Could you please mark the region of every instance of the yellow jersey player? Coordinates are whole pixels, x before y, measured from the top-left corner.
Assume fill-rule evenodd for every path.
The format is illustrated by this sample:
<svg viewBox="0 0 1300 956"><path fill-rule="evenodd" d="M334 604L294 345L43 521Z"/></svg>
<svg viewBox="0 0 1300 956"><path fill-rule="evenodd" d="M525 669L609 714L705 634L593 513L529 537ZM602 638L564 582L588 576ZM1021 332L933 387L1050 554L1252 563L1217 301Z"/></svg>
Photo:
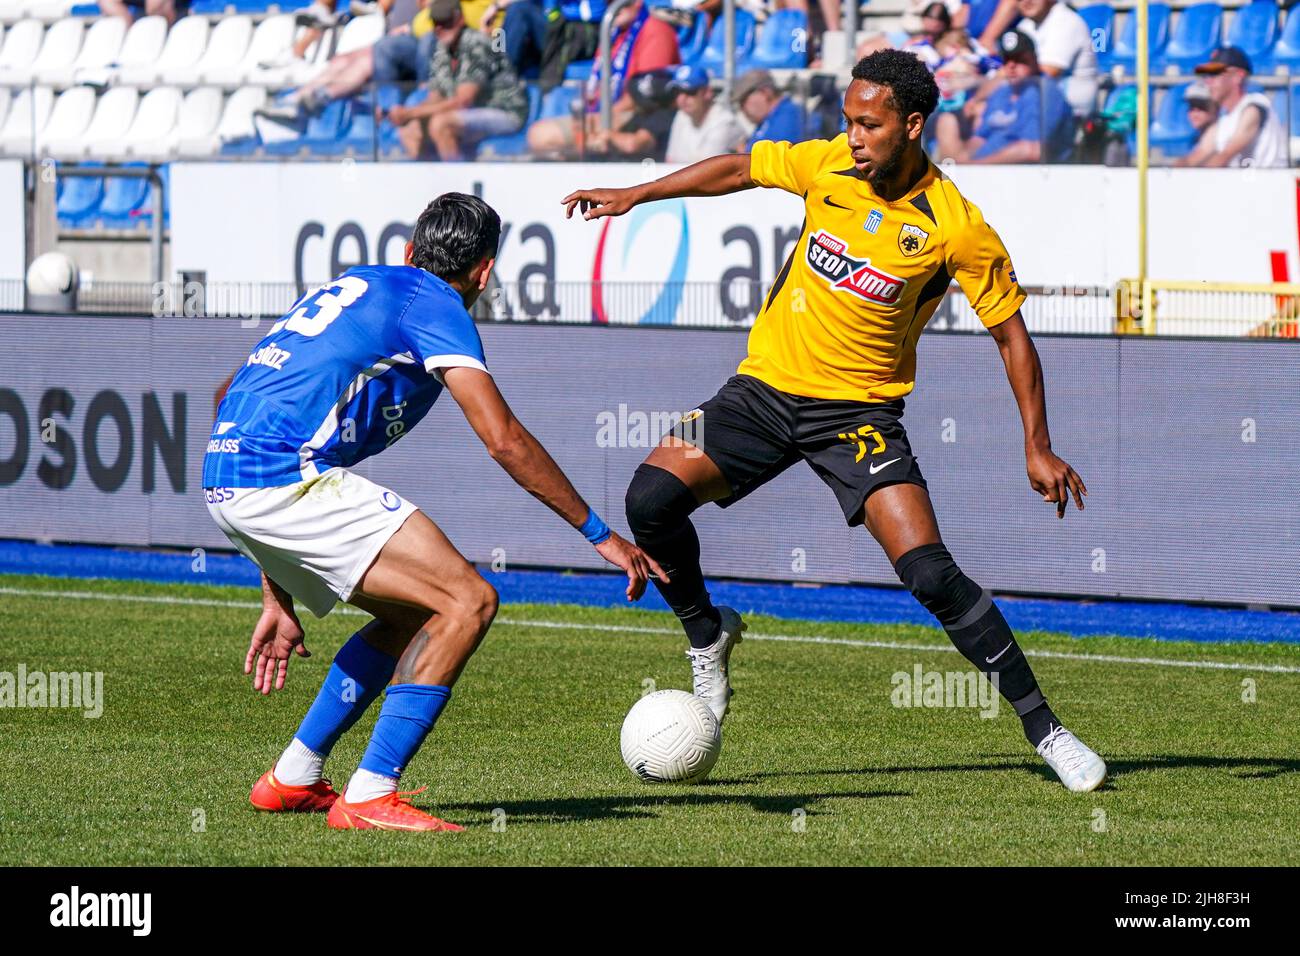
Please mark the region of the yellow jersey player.
<svg viewBox="0 0 1300 956"><path fill-rule="evenodd" d="M747 356L731 379L661 442L638 469L626 495L627 517L637 542L665 570L670 582L654 582L688 633L695 692L723 719L732 693L726 667L744 626L735 610L712 605L700 571L699 541L689 515L707 501L726 507L804 459L834 492L849 526L864 525L881 545L903 583L937 619L963 655L989 678L1020 715L1027 738L1072 792L1089 792L1102 784L1107 770L1101 758L1061 725L1049 706L1015 637L988 593L960 570L942 542L928 492L901 421L905 396L914 388L916 340L954 278L1000 350L1024 426L1027 474L1031 487L1063 517L1072 493L1080 511L1087 488L1075 470L1052 451L1047 425L1041 364L1020 312L1025 297L999 236L922 150L924 124L937 105L938 91L928 68L912 54L886 49L858 62L843 104L846 132L832 141L758 142L750 155L715 156L643 185L622 189L583 189L563 198L569 217L577 210L588 220L623 214L637 204L676 197L716 196L764 185L802 196L807 217L797 244L773 283L750 335Z"/></svg>

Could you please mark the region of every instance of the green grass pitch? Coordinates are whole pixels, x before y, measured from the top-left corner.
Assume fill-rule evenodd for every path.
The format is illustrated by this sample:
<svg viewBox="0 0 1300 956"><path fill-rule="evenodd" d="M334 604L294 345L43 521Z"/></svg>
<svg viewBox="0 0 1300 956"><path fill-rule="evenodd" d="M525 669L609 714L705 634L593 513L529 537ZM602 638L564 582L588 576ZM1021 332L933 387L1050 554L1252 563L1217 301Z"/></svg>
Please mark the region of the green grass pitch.
<svg viewBox="0 0 1300 956"><path fill-rule="evenodd" d="M736 697L725 727L723 753L708 782L697 785L646 785L631 776L618 756L622 716L646 686L688 687L689 673L674 622L664 612L508 604L464 675L447 712L404 778L403 787L430 786L415 804L468 827L463 834L333 832L320 816L259 814L247 804L247 791L289 739L336 651L363 619L341 614L305 622L313 659L292 662L286 689L267 698L254 694L241 668L258 595L249 589L0 576L0 671L103 671L105 711L95 720L70 710L0 707L0 856L9 864L416 864L835 864L1294 865L1300 862L1300 648L1283 645L1184 644L1033 633L1020 635L1054 710L1111 765L1110 782L1094 795L1067 794L1028 746L1009 707L987 720L975 709L893 707L894 673L967 667L939 631L922 627L801 622L756 616L732 663ZM362 752L377 706L339 744L326 769L341 787ZM766 639L776 636L888 643L903 647ZM1246 668L1175 667L1169 661L1214 661ZM1157 658L1165 663L1100 660L1096 657Z"/></svg>

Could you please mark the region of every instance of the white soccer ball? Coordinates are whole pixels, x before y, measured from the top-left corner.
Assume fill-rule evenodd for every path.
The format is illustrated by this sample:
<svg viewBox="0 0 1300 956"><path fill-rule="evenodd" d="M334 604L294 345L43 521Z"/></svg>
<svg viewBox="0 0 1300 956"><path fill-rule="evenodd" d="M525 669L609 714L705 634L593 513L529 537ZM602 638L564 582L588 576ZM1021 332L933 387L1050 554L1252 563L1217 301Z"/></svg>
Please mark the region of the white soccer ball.
<svg viewBox="0 0 1300 956"><path fill-rule="evenodd" d="M620 738L621 755L628 768L646 782L689 782L705 778L718 758L722 743L720 725L710 709L699 699L683 690L660 690L642 697L629 711L623 723Z"/></svg>
<svg viewBox="0 0 1300 956"><path fill-rule="evenodd" d="M63 252L48 252L34 259L27 272L27 288L31 295L64 295L72 291L78 283L78 272L74 261Z"/></svg>

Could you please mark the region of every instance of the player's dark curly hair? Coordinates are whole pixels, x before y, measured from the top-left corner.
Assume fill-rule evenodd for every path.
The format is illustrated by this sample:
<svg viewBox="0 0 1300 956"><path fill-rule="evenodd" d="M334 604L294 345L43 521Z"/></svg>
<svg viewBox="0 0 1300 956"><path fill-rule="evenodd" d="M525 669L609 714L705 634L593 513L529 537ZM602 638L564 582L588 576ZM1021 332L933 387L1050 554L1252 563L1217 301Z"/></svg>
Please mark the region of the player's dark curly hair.
<svg viewBox="0 0 1300 956"><path fill-rule="evenodd" d="M462 279L482 259L496 254L501 232L501 221L496 211L480 198L462 193L449 192L436 197L420 214L412 234L412 265L448 281Z"/></svg>
<svg viewBox="0 0 1300 956"><path fill-rule="evenodd" d="M884 49L873 53L859 60L852 70L851 78L889 87L894 105L903 119L917 111L927 118L935 111L939 98L939 91L929 68L917 57L909 52L893 49Z"/></svg>

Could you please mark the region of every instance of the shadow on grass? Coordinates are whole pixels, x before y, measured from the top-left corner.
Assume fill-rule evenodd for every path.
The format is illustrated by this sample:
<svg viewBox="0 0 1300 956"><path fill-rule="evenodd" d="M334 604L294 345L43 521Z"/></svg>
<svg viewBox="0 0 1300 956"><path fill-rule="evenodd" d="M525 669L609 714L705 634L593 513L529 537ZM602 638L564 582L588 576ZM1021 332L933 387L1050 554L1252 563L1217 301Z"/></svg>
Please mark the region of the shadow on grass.
<svg viewBox="0 0 1300 956"><path fill-rule="evenodd" d="M1273 779L1289 773L1300 773L1300 760L1291 758L1251 757L1226 757L1178 754L1170 754L1131 759L1107 759L1108 779L1102 789L1111 789L1114 780L1130 773L1174 769L1225 770L1240 779ZM1015 760L1005 759L995 762L958 764L839 768L792 771L764 771L741 777L712 780L713 785L746 785L763 780L803 777L862 776L887 774L945 773L1023 771L1056 783L1055 773L1036 757Z"/></svg>
<svg viewBox="0 0 1300 956"><path fill-rule="evenodd" d="M733 781L707 781L690 787L689 792L659 792L648 789L644 794L554 798L511 801L445 803L439 805L439 811L465 811L489 814L502 809L511 821L568 822L613 819L652 819L658 816L656 808L686 806L699 807L724 805L745 806L755 811L788 817L799 808L811 817L817 815L817 805L829 800L868 799L912 796L908 791L857 791L832 793L758 794L746 795L711 791L716 787Z"/></svg>

